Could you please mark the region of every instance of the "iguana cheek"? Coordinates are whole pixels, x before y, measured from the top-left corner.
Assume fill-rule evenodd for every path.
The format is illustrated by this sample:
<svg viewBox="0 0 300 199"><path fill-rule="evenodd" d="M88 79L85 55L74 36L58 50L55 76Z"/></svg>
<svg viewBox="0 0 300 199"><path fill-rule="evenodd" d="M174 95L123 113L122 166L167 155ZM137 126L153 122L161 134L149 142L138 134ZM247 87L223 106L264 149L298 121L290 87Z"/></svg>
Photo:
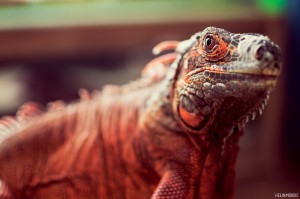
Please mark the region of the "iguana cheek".
<svg viewBox="0 0 300 199"><path fill-rule="evenodd" d="M181 97L180 103L179 103L178 107L178 111L180 118L184 124L190 128L197 129L201 128L204 124L205 122L205 118L198 110L197 112L194 106L193 108L193 103L192 105L187 97Z"/></svg>

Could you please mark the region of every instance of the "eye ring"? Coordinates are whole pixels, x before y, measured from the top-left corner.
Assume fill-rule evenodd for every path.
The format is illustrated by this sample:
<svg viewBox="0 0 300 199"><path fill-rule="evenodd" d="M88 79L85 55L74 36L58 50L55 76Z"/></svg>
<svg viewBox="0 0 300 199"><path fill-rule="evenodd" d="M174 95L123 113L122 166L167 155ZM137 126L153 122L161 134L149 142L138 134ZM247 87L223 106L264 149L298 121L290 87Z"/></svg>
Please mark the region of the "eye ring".
<svg viewBox="0 0 300 199"><path fill-rule="evenodd" d="M215 46L216 44L216 42L212 35L206 35L203 41L203 49L208 52L211 52Z"/></svg>

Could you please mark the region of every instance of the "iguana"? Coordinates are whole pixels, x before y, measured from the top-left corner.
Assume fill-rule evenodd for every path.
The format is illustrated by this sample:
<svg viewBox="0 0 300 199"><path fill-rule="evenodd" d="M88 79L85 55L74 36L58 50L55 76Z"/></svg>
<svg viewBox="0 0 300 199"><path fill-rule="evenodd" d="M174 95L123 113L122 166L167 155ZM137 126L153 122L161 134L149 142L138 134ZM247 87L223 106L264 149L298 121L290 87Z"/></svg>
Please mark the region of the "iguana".
<svg viewBox="0 0 300 199"><path fill-rule="evenodd" d="M24 105L15 117L4 117L1 122L0 167L0 180L1 198L16 199L62 198L67 199L87 198L116 199L126 198L179 199L227 199L233 197L235 163L238 151L238 141L248 120L256 117L257 113L261 114L279 75L282 62L280 48L267 37L255 33L235 34L219 28L209 27L195 34L190 39L180 42L172 41L160 43L153 49L156 54L169 50L175 50L151 61L144 69L139 79L122 86L107 85L101 92L90 94L82 89L80 101L67 105L60 102L53 103L51 107L44 111L35 104Z"/></svg>

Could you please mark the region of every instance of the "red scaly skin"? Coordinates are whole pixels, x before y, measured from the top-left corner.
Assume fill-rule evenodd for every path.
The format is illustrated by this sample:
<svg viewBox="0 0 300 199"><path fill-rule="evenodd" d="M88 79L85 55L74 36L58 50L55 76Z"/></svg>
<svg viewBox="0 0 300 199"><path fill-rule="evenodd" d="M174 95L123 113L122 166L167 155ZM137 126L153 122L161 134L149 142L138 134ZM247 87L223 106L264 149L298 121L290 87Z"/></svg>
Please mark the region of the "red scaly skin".
<svg viewBox="0 0 300 199"><path fill-rule="evenodd" d="M51 103L46 111L32 103L24 105L18 112L17 117L4 117L0 123L0 198L14 199L95 198L111 198L194 199L228 199L233 197L234 189L234 168L238 150L238 141L243 129L249 118L255 119L257 112L261 113L279 74L281 65L281 56L278 46L262 35L256 34L234 34L219 28L210 27L192 36L189 40L181 42L172 41L159 44L155 49L156 54L166 50L174 49L175 53L164 55L153 60L145 68L140 79L119 87L111 85L107 86L100 92L90 94L85 90L80 90L81 101L66 106L62 101Z"/></svg>

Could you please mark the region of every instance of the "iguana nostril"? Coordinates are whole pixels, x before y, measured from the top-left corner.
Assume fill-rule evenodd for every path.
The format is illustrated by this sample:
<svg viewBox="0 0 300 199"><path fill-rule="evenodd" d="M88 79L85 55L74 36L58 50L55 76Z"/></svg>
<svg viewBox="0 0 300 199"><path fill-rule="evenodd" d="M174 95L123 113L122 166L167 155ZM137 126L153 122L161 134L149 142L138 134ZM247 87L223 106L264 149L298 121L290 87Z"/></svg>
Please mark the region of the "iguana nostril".
<svg viewBox="0 0 300 199"><path fill-rule="evenodd" d="M278 48L274 46L272 46L269 51L275 56L278 54Z"/></svg>
<svg viewBox="0 0 300 199"><path fill-rule="evenodd" d="M274 66L274 68L280 69L280 67L278 63L275 63Z"/></svg>
<svg viewBox="0 0 300 199"><path fill-rule="evenodd" d="M263 56L264 52L264 48L261 46L256 50L255 57L257 60L261 60Z"/></svg>
<svg viewBox="0 0 300 199"><path fill-rule="evenodd" d="M256 59L260 61L263 59L265 60L263 61L269 62L274 60L279 61L281 61L281 53L279 47L275 44L274 43L267 40L263 40L257 44L261 45L256 49L256 50L254 55Z"/></svg>

